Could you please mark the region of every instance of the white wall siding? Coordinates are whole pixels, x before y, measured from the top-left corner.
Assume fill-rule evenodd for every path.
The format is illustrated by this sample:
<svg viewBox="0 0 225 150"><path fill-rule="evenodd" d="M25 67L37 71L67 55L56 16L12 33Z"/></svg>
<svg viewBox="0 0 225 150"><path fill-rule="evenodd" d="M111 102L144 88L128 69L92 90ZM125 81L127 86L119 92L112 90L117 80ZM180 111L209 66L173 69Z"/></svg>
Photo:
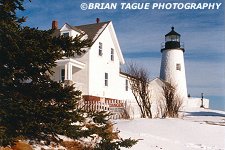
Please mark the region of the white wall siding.
<svg viewBox="0 0 225 150"><path fill-rule="evenodd" d="M89 93L89 61L90 49L88 49L83 55L79 56L76 56L73 58L85 64L85 67L82 69L77 68L73 68L73 72L72 79L75 84L75 87L77 87L77 89L81 90L83 95L88 95Z"/></svg>
<svg viewBox="0 0 225 150"><path fill-rule="evenodd" d="M178 90L180 94L180 95L186 98L187 96L187 91L186 80L185 69L184 60L183 51L179 49L170 49L168 50L164 50L162 53L161 68L160 73L160 77L161 79L173 84L175 87L176 85ZM176 64L180 64L181 66L181 70L176 70Z"/></svg>
<svg viewBox="0 0 225 150"><path fill-rule="evenodd" d="M91 83L89 87L89 94L101 97L114 98L118 98L118 87L120 83L119 82L119 61L118 57L116 53L114 53L114 61L111 60L111 49L113 49L116 51L115 47L113 43L111 35L110 35L108 27L102 32L101 36L96 40L96 41L91 48L90 53L89 62L90 60L89 67L89 82ZM99 54L99 43L100 41L103 45L102 50L103 54L101 57ZM108 86L105 86L105 73L108 73Z"/></svg>

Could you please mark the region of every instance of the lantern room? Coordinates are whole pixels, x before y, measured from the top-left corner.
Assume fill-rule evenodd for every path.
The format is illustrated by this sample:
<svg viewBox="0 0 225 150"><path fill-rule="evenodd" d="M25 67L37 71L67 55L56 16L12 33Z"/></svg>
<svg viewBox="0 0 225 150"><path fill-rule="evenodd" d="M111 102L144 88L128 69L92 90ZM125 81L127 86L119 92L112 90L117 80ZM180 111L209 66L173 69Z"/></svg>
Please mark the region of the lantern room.
<svg viewBox="0 0 225 150"><path fill-rule="evenodd" d="M162 47L161 51L168 49L180 49L184 51L183 46L181 46L180 41L180 37L181 35L179 33L175 32L174 27L170 28L172 29L169 33L165 35L165 44L163 48Z"/></svg>
<svg viewBox="0 0 225 150"><path fill-rule="evenodd" d="M170 28L172 29L170 33L169 31L169 33L165 35L165 42L173 41L180 42L180 34L178 34L178 33L174 31L174 27Z"/></svg>

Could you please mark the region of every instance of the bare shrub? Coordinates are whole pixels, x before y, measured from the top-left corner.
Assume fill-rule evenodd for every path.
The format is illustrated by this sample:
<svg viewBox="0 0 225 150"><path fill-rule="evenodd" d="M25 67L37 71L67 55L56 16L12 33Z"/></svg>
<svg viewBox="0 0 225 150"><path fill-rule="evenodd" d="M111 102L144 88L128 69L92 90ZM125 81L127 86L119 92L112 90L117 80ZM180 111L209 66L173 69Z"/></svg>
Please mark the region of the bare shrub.
<svg viewBox="0 0 225 150"><path fill-rule="evenodd" d="M121 113L121 119L131 119L131 118L127 105L127 103L125 103L124 107Z"/></svg>
<svg viewBox="0 0 225 150"><path fill-rule="evenodd" d="M128 65L126 69L127 76L129 80L131 90L140 109L142 118L152 118L151 105L150 97L149 82L150 81L149 76L147 72L144 68L139 67L135 64L132 63Z"/></svg>
<svg viewBox="0 0 225 150"><path fill-rule="evenodd" d="M177 88L169 83L165 83L163 87L162 88L162 94L164 98L163 97L163 102L160 102L159 105L159 109L163 118L168 117L177 118L179 115L179 111L182 105L183 100L179 94L177 92Z"/></svg>

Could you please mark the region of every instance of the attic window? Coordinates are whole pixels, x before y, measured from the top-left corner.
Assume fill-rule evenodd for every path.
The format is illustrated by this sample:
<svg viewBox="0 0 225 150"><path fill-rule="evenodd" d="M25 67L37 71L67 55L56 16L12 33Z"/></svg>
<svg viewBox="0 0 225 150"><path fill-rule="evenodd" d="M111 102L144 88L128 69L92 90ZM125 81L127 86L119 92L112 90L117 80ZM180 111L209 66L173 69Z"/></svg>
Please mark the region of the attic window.
<svg viewBox="0 0 225 150"><path fill-rule="evenodd" d="M177 70L181 71L181 64L176 64L176 70Z"/></svg>
<svg viewBox="0 0 225 150"><path fill-rule="evenodd" d="M69 37L69 32L66 32L62 34L64 37Z"/></svg>
<svg viewBox="0 0 225 150"><path fill-rule="evenodd" d="M114 61L114 50L115 49L111 48L111 61Z"/></svg>
<svg viewBox="0 0 225 150"><path fill-rule="evenodd" d="M100 41L99 44L99 56L102 56L103 55L102 51L103 45Z"/></svg>

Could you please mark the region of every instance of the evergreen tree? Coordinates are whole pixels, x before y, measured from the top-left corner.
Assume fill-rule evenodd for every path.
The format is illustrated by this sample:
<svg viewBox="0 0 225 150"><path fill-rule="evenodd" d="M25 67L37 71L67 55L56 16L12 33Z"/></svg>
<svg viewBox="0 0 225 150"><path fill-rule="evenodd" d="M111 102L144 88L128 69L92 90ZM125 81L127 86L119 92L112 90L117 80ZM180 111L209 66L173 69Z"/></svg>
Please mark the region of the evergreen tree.
<svg viewBox="0 0 225 150"><path fill-rule="evenodd" d="M109 120L110 114L106 112L102 111L97 113L89 114L92 119L93 117L93 120L95 123L94 127L90 128L91 131L91 129L95 130L94 133L98 135L101 140L96 144L94 149L97 150L120 150L120 147L124 147L129 148L133 146L133 145L137 143L137 140L130 139L123 139L118 136L119 131L114 131L113 129L113 125Z"/></svg>
<svg viewBox="0 0 225 150"><path fill-rule="evenodd" d="M85 40L81 41L80 39L82 36L77 37L74 39L66 37L52 37L52 31L43 31L27 27L21 27L20 25L24 18L17 18L15 12L16 9L24 10L22 6L22 0L9 1L1 1L1 8L0 12L1 16L0 27L0 71L1 69L0 78L0 132L1 145L6 145L10 144L19 137L23 137L35 140L44 140L46 141L53 140L57 141L57 134L69 135L72 134L76 135L76 139L80 136L79 132L80 126L70 125L76 121L82 121L82 116L76 108L77 99L80 99L81 91L75 91L72 86L64 87L58 83L51 80L49 76L53 73L51 69L56 66L55 61L65 56L71 56L77 53L82 53L81 48L89 46L89 42Z"/></svg>
<svg viewBox="0 0 225 150"><path fill-rule="evenodd" d="M78 139L82 137L88 137L96 133L95 127L101 128L104 132L104 127L108 125L108 122L101 122L105 126L100 127L96 124L94 128L90 128L87 130L81 130L85 125L86 117L100 118L96 120L103 120L107 117L105 116L95 114L91 116L90 114L86 115L83 111L77 108L77 103L81 96L81 91L74 90L73 86L67 86L63 87L60 83L55 82L50 79L50 75L52 75L52 68L56 66L55 61L64 57L69 57L75 54L81 54L85 51L81 49L89 46L90 41L81 39L83 35L77 37L73 39L69 37L53 37L51 33L55 32L51 30L45 31L27 27L22 27L21 23L25 21L25 17L17 18L16 14L16 10L24 10L23 5L23 0L0 0L0 14L1 18L0 23L0 146L12 145L17 140L21 138L36 141L45 141L47 144L52 141L59 143L61 139L57 135L64 135L74 139ZM136 140L131 140L121 140L116 144L124 147L124 143L128 141L125 145L133 145ZM110 145L113 139L103 138L101 139L107 139L107 142L102 141L99 143L106 143ZM107 134L101 137L107 137ZM102 147L100 144L98 147ZM78 124L74 122L79 122Z"/></svg>

